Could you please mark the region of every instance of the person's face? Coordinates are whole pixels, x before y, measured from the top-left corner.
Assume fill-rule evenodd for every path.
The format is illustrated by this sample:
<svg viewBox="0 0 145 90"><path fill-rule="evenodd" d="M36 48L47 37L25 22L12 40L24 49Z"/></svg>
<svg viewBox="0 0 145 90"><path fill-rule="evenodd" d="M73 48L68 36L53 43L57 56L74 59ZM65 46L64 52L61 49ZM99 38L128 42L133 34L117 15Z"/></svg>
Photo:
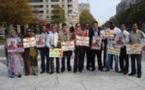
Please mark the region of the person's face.
<svg viewBox="0 0 145 90"><path fill-rule="evenodd" d="M31 32L30 31L27 33L29 37L30 35L31 37Z"/></svg>
<svg viewBox="0 0 145 90"><path fill-rule="evenodd" d="M11 34L12 37L16 37L16 31L12 31Z"/></svg>
<svg viewBox="0 0 145 90"><path fill-rule="evenodd" d="M109 28L112 29L114 29L115 26L113 24L109 24Z"/></svg>
<svg viewBox="0 0 145 90"><path fill-rule="evenodd" d="M138 25L137 24L133 24L132 26L132 30L135 31L138 29Z"/></svg>
<svg viewBox="0 0 145 90"><path fill-rule="evenodd" d="M77 29L80 29L81 27L80 23L79 25L78 23L76 26Z"/></svg>
<svg viewBox="0 0 145 90"><path fill-rule="evenodd" d="M93 24L96 29L98 27L98 23L95 23Z"/></svg>
<svg viewBox="0 0 145 90"><path fill-rule="evenodd" d="M33 32L31 32L31 36L35 36L35 33Z"/></svg>
<svg viewBox="0 0 145 90"><path fill-rule="evenodd" d="M46 28L47 27L43 26L42 32L46 32Z"/></svg>
<svg viewBox="0 0 145 90"><path fill-rule="evenodd" d="M56 32L56 27L54 25L52 28L52 32Z"/></svg>
<svg viewBox="0 0 145 90"><path fill-rule="evenodd" d="M122 31L125 30L125 25L123 23L120 27L120 28Z"/></svg>

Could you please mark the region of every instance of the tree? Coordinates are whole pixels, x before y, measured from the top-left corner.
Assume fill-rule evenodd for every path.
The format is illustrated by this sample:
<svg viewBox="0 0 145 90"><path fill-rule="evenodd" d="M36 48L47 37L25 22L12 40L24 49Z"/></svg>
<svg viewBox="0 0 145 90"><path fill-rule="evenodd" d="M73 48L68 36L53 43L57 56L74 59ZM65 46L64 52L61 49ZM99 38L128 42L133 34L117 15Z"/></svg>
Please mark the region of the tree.
<svg viewBox="0 0 145 90"><path fill-rule="evenodd" d="M4 23L9 26L9 25L14 24L18 24L22 25L27 24L31 21L32 14L29 4L28 6L28 1L26 0L0 0L0 22L3 23Z"/></svg>
<svg viewBox="0 0 145 90"><path fill-rule="evenodd" d="M12 25L23 25L27 24L31 22L32 14L30 6L28 5L28 1L26 0L0 0L0 23L4 24L5 28L6 26L5 34L7 35L9 31L9 26Z"/></svg>
<svg viewBox="0 0 145 90"><path fill-rule="evenodd" d="M58 5L54 5L53 8L52 12L53 16L50 18L52 18L52 22L54 23L58 23L57 24L65 22L66 18L65 20L65 12L63 8Z"/></svg>
<svg viewBox="0 0 145 90"><path fill-rule="evenodd" d="M93 16L92 15L89 10L83 10L81 13L79 18L80 24L85 25L86 24L90 24L95 20Z"/></svg>

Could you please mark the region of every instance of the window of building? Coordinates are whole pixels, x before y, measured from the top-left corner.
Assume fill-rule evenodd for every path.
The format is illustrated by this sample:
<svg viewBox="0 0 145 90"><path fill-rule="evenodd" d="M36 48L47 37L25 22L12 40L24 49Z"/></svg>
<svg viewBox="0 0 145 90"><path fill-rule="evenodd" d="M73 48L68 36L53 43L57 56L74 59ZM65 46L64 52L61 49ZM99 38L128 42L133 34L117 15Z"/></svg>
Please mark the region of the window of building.
<svg viewBox="0 0 145 90"><path fill-rule="evenodd" d="M51 0L51 2L59 2L59 0Z"/></svg>
<svg viewBox="0 0 145 90"><path fill-rule="evenodd" d="M43 0L27 0L30 2L43 2Z"/></svg>

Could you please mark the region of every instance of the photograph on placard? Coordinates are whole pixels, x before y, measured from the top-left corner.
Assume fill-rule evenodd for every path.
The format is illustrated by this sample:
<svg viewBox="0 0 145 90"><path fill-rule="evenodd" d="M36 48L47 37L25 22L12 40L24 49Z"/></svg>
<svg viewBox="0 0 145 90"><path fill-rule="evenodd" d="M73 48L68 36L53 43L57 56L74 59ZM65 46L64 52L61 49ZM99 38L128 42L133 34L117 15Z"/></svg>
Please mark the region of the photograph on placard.
<svg viewBox="0 0 145 90"><path fill-rule="evenodd" d="M23 44L24 48L26 48L35 47L36 45L36 38L34 37L30 37L32 38L24 38L23 40Z"/></svg>
<svg viewBox="0 0 145 90"><path fill-rule="evenodd" d="M36 43L38 48L45 47L45 37L41 35L37 35L36 38Z"/></svg>
<svg viewBox="0 0 145 90"><path fill-rule="evenodd" d="M54 49L50 49L49 52L49 57L54 58L58 57L62 57L63 55L63 50L62 52L61 48L52 48Z"/></svg>
<svg viewBox="0 0 145 90"><path fill-rule="evenodd" d="M76 36L76 45L79 46L89 46L89 37Z"/></svg>
<svg viewBox="0 0 145 90"><path fill-rule="evenodd" d="M92 46L91 48L96 50L100 50L101 48L102 38L100 37L93 37Z"/></svg>
<svg viewBox="0 0 145 90"><path fill-rule="evenodd" d="M75 47L74 42L75 41L65 41L67 42L63 42L62 41L61 46L62 51L73 51Z"/></svg>

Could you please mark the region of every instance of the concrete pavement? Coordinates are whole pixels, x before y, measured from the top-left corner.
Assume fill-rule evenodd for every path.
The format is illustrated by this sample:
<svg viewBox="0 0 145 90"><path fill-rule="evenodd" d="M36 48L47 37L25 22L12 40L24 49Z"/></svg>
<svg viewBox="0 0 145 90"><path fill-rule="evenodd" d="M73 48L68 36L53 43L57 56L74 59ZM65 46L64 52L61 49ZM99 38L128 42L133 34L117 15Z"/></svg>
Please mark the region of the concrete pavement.
<svg viewBox="0 0 145 90"><path fill-rule="evenodd" d="M141 79L136 78L135 76L131 77L130 77L127 75L125 75L113 72L114 71L108 72L101 72L96 70L95 72L90 72L85 70L83 73L78 73L74 74L73 72L66 72L58 74L55 73L51 75L49 74L40 74L37 76L22 76L22 78L9 78L7 75L7 68L5 64L7 62L3 59L4 57L0 59L0 90L145 90L145 73L144 75L145 69L145 61L143 61L142 66L143 70L143 74ZM0 51L0 56L1 58L4 54L3 51L4 50ZM39 67L40 65L40 60L39 62ZM143 59L144 60L145 60L144 56ZM72 61L73 63L73 60Z"/></svg>
<svg viewBox="0 0 145 90"><path fill-rule="evenodd" d="M130 77L127 75L125 75L113 72L114 71L108 72L99 72L101 71L90 72L85 70L83 73L78 73L74 74L73 72L68 72L57 74L55 73L51 75L49 74L40 74L37 76L22 76L22 78L8 78L7 75L7 69L5 65L1 63L0 64L0 90L145 90L145 75L144 73L141 79L136 78L135 76L131 77ZM145 62L143 62L143 71L145 71Z"/></svg>

